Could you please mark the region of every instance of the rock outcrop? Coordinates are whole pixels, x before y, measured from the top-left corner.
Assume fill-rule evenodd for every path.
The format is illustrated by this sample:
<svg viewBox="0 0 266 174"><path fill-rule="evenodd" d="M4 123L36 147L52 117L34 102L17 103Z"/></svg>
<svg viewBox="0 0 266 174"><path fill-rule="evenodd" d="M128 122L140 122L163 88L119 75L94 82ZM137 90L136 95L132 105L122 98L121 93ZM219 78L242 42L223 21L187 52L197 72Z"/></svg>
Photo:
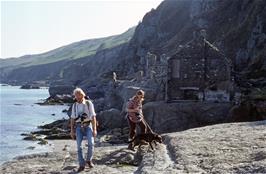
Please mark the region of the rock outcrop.
<svg viewBox="0 0 266 174"><path fill-rule="evenodd" d="M68 119L61 119L48 124L43 125L38 127L39 129L36 131L35 131L28 133L23 133L20 135L24 136L23 140L40 141L46 139L71 139L70 134L70 123Z"/></svg>
<svg viewBox="0 0 266 174"><path fill-rule="evenodd" d="M180 131L185 130L191 128L203 126L220 123L226 122L228 119L229 110L233 106L229 103L223 103L201 102L184 102L176 103L154 102L149 102L143 106L143 111L145 118L150 125L152 129L158 132L162 133Z"/></svg>
<svg viewBox="0 0 266 174"><path fill-rule="evenodd" d="M50 96L63 95L72 94L74 89L76 88L72 85L54 85L49 87L49 92Z"/></svg>
<svg viewBox="0 0 266 174"><path fill-rule="evenodd" d="M97 117L97 121L99 122L99 129L111 129L124 127L125 124L123 123L125 119L124 118L125 116L121 114L120 110L112 108L112 109L107 110L103 111L100 112Z"/></svg>
<svg viewBox="0 0 266 174"><path fill-rule="evenodd" d="M54 96L50 96L47 98L42 102L39 102L35 104L46 105L59 105L68 104L72 105L70 104L74 103L74 96L73 96L69 94L65 94L61 95L57 94Z"/></svg>
<svg viewBox="0 0 266 174"><path fill-rule="evenodd" d="M23 85L19 88L22 89L40 89L40 87L36 85L26 84L24 85Z"/></svg>

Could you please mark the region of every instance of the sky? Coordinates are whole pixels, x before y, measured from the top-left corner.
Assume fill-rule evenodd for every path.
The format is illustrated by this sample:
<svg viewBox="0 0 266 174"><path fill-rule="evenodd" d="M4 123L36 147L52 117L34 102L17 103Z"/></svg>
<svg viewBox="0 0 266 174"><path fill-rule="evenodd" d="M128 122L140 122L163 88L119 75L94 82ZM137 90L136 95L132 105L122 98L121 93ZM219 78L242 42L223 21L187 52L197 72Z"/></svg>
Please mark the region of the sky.
<svg viewBox="0 0 266 174"><path fill-rule="evenodd" d="M153 8L156 8L163 0L91 0L84 1L1 1L1 47L0 58L17 57L30 54L39 54L77 41L108 36L123 33L129 28L136 25L142 20L143 16Z"/></svg>

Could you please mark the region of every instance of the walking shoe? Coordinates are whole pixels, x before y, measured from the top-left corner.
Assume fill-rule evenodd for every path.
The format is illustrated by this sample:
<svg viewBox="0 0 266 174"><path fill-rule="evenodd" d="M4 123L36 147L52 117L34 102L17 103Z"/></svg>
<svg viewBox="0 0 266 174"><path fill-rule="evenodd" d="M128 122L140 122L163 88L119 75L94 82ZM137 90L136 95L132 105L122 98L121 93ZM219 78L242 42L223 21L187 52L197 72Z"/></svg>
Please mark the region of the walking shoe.
<svg viewBox="0 0 266 174"><path fill-rule="evenodd" d="M91 162L93 161L87 161L88 166L91 168L95 167L93 166L95 165Z"/></svg>
<svg viewBox="0 0 266 174"><path fill-rule="evenodd" d="M78 173L84 170L85 168L85 166L80 166L77 171Z"/></svg>
<svg viewBox="0 0 266 174"><path fill-rule="evenodd" d="M128 149L134 151L135 151L132 143L131 142L128 146Z"/></svg>

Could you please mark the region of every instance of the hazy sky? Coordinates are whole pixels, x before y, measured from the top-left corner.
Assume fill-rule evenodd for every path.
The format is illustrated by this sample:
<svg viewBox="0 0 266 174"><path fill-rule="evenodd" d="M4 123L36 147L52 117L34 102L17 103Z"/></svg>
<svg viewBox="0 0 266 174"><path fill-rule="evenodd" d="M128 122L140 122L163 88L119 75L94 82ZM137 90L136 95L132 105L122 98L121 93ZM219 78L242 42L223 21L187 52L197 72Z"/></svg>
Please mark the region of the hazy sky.
<svg viewBox="0 0 266 174"><path fill-rule="evenodd" d="M162 0L123 0L125 1L99 0L91 1L86 1L1 1L1 58L16 57L28 54L33 54L45 52L58 47L69 44L76 41L119 34L131 27L138 24L142 19L145 13L158 6Z"/></svg>

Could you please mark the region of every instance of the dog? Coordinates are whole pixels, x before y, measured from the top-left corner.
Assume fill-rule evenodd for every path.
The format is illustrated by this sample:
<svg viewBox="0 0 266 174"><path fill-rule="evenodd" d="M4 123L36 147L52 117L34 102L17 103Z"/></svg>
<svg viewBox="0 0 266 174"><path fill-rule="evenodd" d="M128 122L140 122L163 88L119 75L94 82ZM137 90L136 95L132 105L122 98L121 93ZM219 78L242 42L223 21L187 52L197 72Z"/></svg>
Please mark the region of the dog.
<svg viewBox="0 0 266 174"><path fill-rule="evenodd" d="M128 147L128 149L135 151L134 149L136 146L140 146L137 148L141 148L142 144L143 145L149 144L152 150L154 150L152 143L154 143L156 146L158 141L158 143L162 143L162 137L158 134L153 132L149 132L149 133L140 134L135 137L130 141L127 143L130 143Z"/></svg>

